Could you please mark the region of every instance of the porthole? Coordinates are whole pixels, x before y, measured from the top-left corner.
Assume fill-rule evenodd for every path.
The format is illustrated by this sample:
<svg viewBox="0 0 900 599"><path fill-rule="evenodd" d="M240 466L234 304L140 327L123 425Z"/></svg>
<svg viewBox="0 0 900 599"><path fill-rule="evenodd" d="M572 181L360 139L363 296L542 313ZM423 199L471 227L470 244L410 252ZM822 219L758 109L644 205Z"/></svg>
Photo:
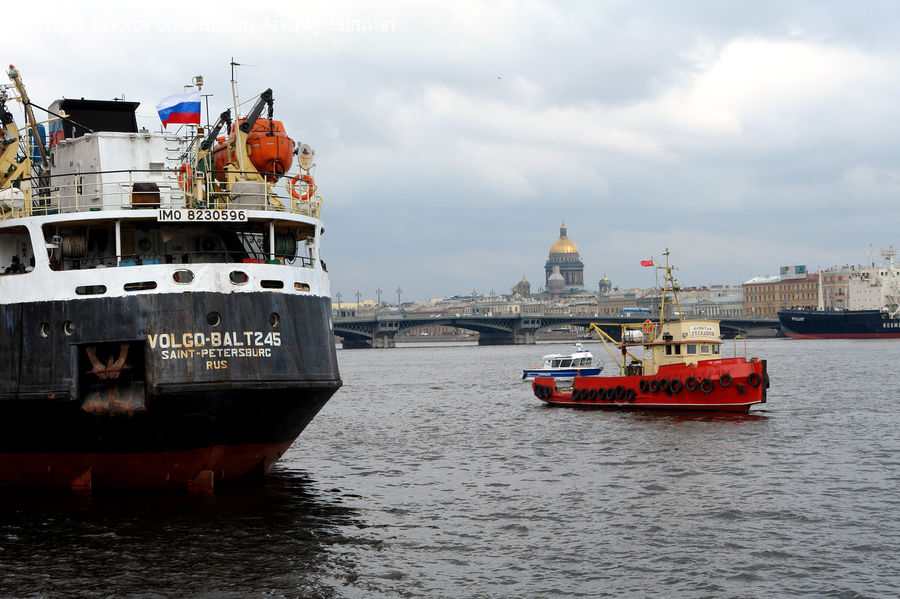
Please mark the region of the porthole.
<svg viewBox="0 0 900 599"><path fill-rule="evenodd" d="M310 291L310 287L309 285L305 283L295 282L294 284L295 290L306 292Z"/></svg>
<svg viewBox="0 0 900 599"><path fill-rule="evenodd" d="M39 326L39 333L41 337L45 338L49 337L51 329L50 324L44 320Z"/></svg>
<svg viewBox="0 0 900 599"><path fill-rule="evenodd" d="M238 285L247 283L248 279L248 275L242 271L232 271L229 275L229 279L233 284Z"/></svg>
<svg viewBox="0 0 900 599"><path fill-rule="evenodd" d="M284 287L283 281L277 280L261 280L260 284L262 288L273 289L280 289Z"/></svg>
<svg viewBox="0 0 900 599"><path fill-rule="evenodd" d="M272 328L279 328L281 321L281 319L279 314L273 312L269 318L269 323Z"/></svg>
<svg viewBox="0 0 900 599"><path fill-rule="evenodd" d="M214 311L207 314L207 318L206 319L208 324L213 327L217 327L221 322L221 315L217 312Z"/></svg>
<svg viewBox="0 0 900 599"><path fill-rule="evenodd" d="M75 291L77 295L98 295L106 293L107 289L105 285L89 285L85 286L78 286Z"/></svg>
<svg viewBox="0 0 900 599"><path fill-rule="evenodd" d="M173 274L173 279L176 283L183 284L187 284L192 282L194 278L194 275L192 271L184 269L176 270Z"/></svg>
<svg viewBox="0 0 900 599"><path fill-rule="evenodd" d="M74 322L70 321L71 320L66 320L63 325L63 330L66 335L70 336L74 334L76 328Z"/></svg>
<svg viewBox="0 0 900 599"><path fill-rule="evenodd" d="M157 283L154 281L144 281L138 282L126 283L123 287L125 291L130 291L151 290L157 288Z"/></svg>

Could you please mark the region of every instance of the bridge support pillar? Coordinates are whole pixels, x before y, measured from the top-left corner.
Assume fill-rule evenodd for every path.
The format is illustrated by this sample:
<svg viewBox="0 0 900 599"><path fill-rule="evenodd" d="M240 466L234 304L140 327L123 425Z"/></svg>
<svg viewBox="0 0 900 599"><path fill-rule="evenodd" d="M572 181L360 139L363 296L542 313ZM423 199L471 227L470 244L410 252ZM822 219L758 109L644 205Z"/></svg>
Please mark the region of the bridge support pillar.
<svg viewBox="0 0 900 599"><path fill-rule="evenodd" d="M510 345L535 344L535 336L534 331L528 330L527 331L505 332L479 332L478 344L483 346L496 345Z"/></svg>
<svg viewBox="0 0 900 599"><path fill-rule="evenodd" d="M395 338L393 334L376 334L372 341L372 347L377 348L392 348L396 347Z"/></svg>
<svg viewBox="0 0 900 599"><path fill-rule="evenodd" d="M365 339L355 338L343 338L341 343L342 349L371 349L372 345L370 341Z"/></svg>

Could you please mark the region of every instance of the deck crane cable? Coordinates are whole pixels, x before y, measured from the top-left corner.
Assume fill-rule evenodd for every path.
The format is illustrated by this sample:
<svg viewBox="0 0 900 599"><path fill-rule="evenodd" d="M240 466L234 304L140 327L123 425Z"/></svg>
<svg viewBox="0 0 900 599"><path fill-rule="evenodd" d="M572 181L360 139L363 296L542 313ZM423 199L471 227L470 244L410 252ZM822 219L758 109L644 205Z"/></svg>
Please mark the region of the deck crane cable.
<svg viewBox="0 0 900 599"><path fill-rule="evenodd" d="M45 112L50 115L56 117L60 119L83 129L89 133L94 133L95 131L88 127L68 117L63 116L52 111L48 109L42 107L29 101L27 104L33 107Z"/></svg>

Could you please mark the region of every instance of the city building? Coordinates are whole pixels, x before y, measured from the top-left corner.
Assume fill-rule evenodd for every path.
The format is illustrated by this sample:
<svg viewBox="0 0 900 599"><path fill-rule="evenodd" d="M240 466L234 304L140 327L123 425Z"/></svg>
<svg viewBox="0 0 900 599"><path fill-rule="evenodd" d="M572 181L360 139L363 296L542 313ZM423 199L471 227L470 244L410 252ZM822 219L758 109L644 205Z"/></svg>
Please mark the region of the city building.
<svg viewBox="0 0 900 599"><path fill-rule="evenodd" d="M682 288L679 293L679 305L682 315L686 318L712 318L716 319L735 318L740 318L744 316L742 289L725 285L714 285L707 287Z"/></svg>
<svg viewBox="0 0 900 599"><path fill-rule="evenodd" d="M781 308L813 306L818 305L818 274L809 274L806 270L806 266L796 266L782 267L779 276L767 275L751 279L742 284L744 315L750 318L777 318L777 311Z"/></svg>
<svg viewBox="0 0 900 599"><path fill-rule="evenodd" d="M531 297L531 286L523 274L521 281L514 286L511 290L513 294L519 296L523 298L527 298Z"/></svg>
<svg viewBox="0 0 900 599"><path fill-rule="evenodd" d="M849 289L849 282L852 273L857 272L854 267L842 266L844 267L834 267L827 269L821 273L822 279L823 308L827 309L838 310L843 310L848 307Z"/></svg>
<svg viewBox="0 0 900 599"><path fill-rule="evenodd" d="M580 258L579 252L575 243L568 238L564 222L560 228L560 236L550 247L548 259L545 265L545 288L547 292L554 295L578 293L584 291L584 265ZM557 278L555 274L561 276L561 281Z"/></svg>

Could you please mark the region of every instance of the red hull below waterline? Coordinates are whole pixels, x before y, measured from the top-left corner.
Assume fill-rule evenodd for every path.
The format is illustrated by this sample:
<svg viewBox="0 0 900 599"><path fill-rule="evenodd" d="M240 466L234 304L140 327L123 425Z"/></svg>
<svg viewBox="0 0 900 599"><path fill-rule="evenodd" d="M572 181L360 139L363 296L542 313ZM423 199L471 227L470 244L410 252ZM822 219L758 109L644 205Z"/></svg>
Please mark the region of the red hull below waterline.
<svg viewBox="0 0 900 599"><path fill-rule="evenodd" d="M900 338L900 333L857 333L821 334L800 334L784 331L785 335L791 339L895 339Z"/></svg>
<svg viewBox="0 0 900 599"><path fill-rule="evenodd" d="M262 479L290 446L291 442L263 444L222 445L182 451L103 454L91 453L66 453L50 452L0 453L0 480L4 486L66 487L84 491L102 488L154 490L179 490L211 494L214 485L244 480Z"/></svg>
<svg viewBox="0 0 900 599"><path fill-rule="evenodd" d="M703 361L696 365L680 364L659 367L658 373L652 376L575 377L571 388L558 389L554 379L547 377L537 378L533 384L534 393L541 400L551 405L569 407L680 410L747 413L752 405L766 402L766 390L769 385L765 361L756 359L728 358Z"/></svg>

